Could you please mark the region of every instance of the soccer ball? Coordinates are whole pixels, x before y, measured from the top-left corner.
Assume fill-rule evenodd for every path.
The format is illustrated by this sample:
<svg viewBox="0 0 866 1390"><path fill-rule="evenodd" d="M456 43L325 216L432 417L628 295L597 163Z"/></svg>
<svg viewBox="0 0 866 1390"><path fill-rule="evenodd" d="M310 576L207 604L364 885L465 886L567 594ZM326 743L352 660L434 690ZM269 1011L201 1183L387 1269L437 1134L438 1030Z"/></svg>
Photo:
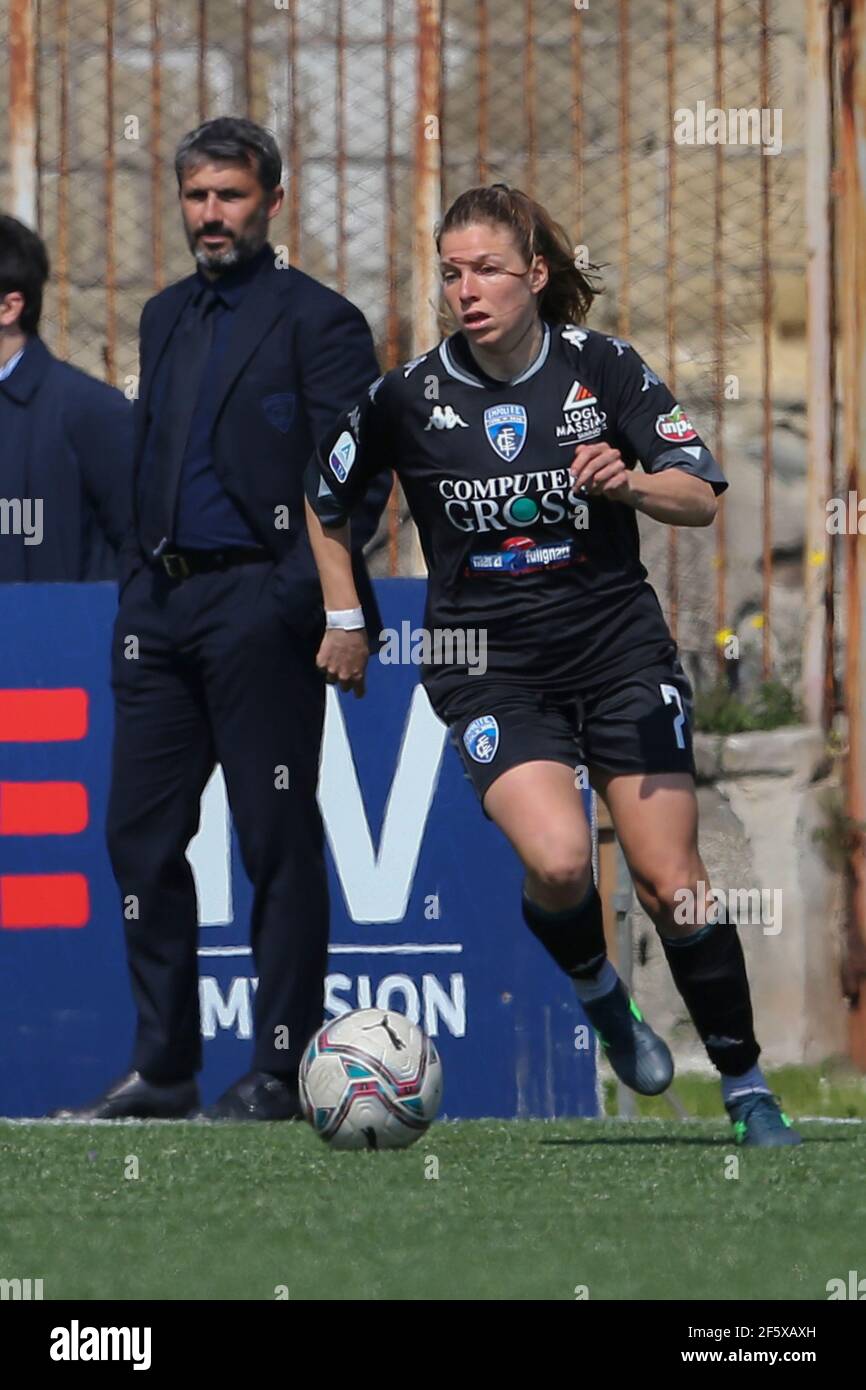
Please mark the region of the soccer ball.
<svg viewBox="0 0 866 1390"><path fill-rule="evenodd" d="M420 1028L398 1013L374 1008L353 1011L325 1024L310 1041L299 1069L300 1099L307 1119L326 1142L336 1149L383 1149L408 1147L425 1132L437 1114L442 1094L442 1068L435 1046Z"/></svg>

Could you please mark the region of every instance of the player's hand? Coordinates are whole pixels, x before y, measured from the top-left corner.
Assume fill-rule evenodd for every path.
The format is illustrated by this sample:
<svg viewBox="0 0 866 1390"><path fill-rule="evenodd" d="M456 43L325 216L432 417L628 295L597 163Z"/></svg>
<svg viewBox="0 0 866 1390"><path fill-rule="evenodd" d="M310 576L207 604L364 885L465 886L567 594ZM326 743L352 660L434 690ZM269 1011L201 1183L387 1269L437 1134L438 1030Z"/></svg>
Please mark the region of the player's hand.
<svg viewBox="0 0 866 1390"><path fill-rule="evenodd" d="M583 487L587 496L603 496L610 500L627 501L630 495L629 471L621 457L619 450L604 442L595 444L579 445L569 469L575 489Z"/></svg>
<svg viewBox="0 0 866 1390"><path fill-rule="evenodd" d="M325 673L326 681L331 684L339 684L340 689L347 692L351 690L358 699L365 694L365 670L369 655L369 650L366 631L362 629L348 631L341 629L326 629L316 659L317 668Z"/></svg>

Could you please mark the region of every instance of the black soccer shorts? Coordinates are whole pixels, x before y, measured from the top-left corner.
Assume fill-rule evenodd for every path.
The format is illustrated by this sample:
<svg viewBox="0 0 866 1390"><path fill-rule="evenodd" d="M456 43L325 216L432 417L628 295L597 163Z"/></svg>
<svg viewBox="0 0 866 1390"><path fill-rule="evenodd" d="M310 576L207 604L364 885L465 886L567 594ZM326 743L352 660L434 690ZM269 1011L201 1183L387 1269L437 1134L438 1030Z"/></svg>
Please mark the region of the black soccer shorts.
<svg viewBox="0 0 866 1390"><path fill-rule="evenodd" d="M589 691L570 696L470 677L446 712L451 741L460 753L465 771L482 803L487 790L502 773L525 762L545 759L563 763L575 770L576 786L586 785L586 779L578 780L578 769L600 768L611 773L638 773L695 772L692 745L693 691L678 658L628 674L616 676Z"/></svg>

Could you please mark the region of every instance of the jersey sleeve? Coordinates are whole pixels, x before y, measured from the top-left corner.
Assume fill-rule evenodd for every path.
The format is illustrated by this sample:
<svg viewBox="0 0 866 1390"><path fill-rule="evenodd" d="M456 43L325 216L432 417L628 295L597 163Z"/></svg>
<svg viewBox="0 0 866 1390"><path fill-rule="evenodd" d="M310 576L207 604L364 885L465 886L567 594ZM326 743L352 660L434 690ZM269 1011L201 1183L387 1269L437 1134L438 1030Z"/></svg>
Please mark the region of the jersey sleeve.
<svg viewBox="0 0 866 1390"><path fill-rule="evenodd" d="M716 496L725 491L729 485L717 462L684 410L665 383L653 372L633 346L619 339L609 339L610 353L606 375L606 398L612 405L611 431L627 462L640 461L646 472L655 473L674 467L702 478L711 485Z"/></svg>
<svg viewBox="0 0 866 1390"><path fill-rule="evenodd" d="M305 470L305 492L310 503L324 525L334 527L344 524L362 500L373 478L395 466L393 402L387 379L381 376L368 387L360 401L340 414L318 444Z"/></svg>

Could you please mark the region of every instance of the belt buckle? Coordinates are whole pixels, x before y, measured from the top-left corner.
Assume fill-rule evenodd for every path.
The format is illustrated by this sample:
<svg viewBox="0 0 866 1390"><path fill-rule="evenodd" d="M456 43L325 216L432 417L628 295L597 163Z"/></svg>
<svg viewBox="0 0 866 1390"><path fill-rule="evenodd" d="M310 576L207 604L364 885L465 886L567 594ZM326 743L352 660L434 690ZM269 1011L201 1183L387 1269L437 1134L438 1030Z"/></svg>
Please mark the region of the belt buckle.
<svg viewBox="0 0 866 1390"><path fill-rule="evenodd" d="M177 554L163 554L160 558L166 573L171 579L185 579L189 577L192 571L184 556Z"/></svg>

